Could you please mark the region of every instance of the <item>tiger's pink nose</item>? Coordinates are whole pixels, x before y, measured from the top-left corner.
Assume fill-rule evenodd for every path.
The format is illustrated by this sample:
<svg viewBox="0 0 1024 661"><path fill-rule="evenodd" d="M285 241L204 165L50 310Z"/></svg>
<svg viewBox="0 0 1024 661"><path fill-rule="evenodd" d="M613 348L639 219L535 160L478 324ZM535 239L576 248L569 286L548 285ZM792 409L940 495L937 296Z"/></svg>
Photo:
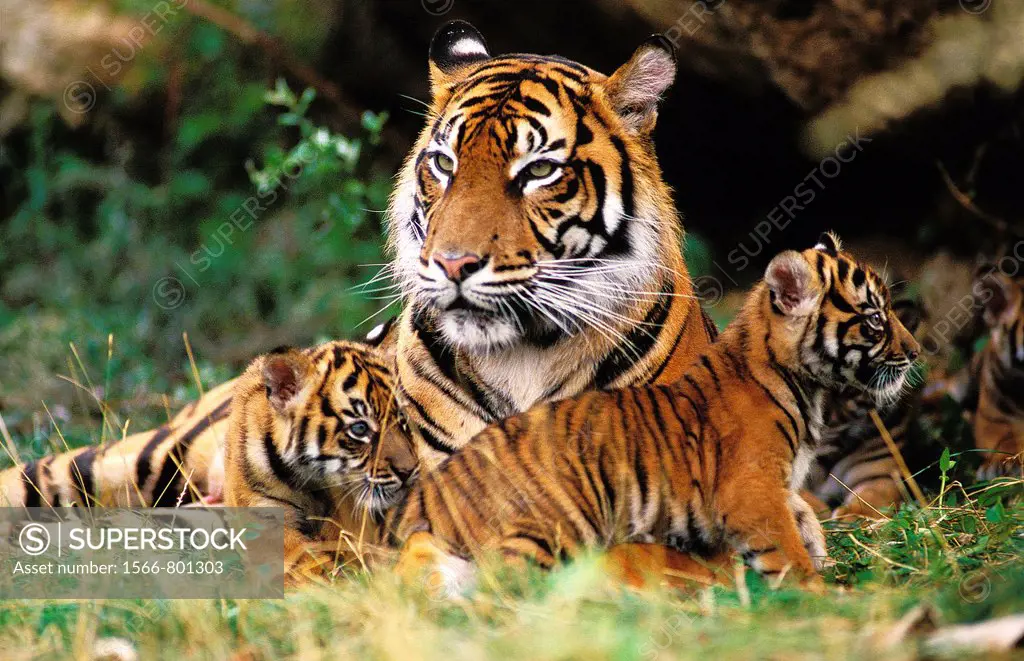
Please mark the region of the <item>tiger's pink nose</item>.
<svg viewBox="0 0 1024 661"><path fill-rule="evenodd" d="M461 253L457 254L445 252L445 253L438 252L432 255L432 260L438 264L445 272L452 281L459 282L468 277L480 269L483 265L479 256L469 253Z"/></svg>

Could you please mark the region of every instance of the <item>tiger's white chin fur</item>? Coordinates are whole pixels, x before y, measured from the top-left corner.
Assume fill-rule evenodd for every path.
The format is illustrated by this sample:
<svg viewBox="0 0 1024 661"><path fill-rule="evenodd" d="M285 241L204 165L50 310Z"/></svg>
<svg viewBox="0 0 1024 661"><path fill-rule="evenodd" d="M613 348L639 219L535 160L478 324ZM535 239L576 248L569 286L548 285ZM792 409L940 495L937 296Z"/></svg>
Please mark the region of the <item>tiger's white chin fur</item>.
<svg viewBox="0 0 1024 661"><path fill-rule="evenodd" d="M507 349L519 343L522 339L522 335L513 320L461 310L452 310L440 313L438 318L440 328L446 339L454 346L471 353L486 353Z"/></svg>
<svg viewBox="0 0 1024 661"><path fill-rule="evenodd" d="M884 409L889 407L899 401L907 386L910 370L908 367L896 376L882 388L871 388L869 392L875 401L876 406L880 409Z"/></svg>

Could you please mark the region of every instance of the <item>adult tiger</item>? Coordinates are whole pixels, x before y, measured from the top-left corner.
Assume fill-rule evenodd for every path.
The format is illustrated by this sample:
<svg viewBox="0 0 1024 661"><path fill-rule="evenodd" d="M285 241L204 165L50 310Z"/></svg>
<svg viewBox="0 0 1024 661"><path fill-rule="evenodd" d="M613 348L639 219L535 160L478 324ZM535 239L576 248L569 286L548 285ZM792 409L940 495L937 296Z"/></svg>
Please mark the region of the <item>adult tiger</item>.
<svg viewBox="0 0 1024 661"><path fill-rule="evenodd" d="M394 251L393 270L409 293L398 331L398 375L404 408L418 432L420 454L430 465L462 445L483 426L541 402L570 396L586 390L676 380L689 362L705 348L716 330L697 302L681 254L681 223L658 167L651 140L659 100L676 74L673 54L663 40L650 40L610 77L559 57L516 55L490 58L480 34L465 22L451 22L440 30L430 46L430 67L433 98L429 121L401 172L390 210L390 243ZM227 396L204 418L185 410L175 422L189 448L217 448L227 409ZM149 432L150 456L160 456L170 434Z"/></svg>
<svg viewBox="0 0 1024 661"><path fill-rule="evenodd" d="M390 246L394 253L393 271L408 294L400 322L397 370L402 403L418 433L418 454L427 466L436 465L486 426L542 402L568 398L587 390L674 382L717 333L698 303L681 254L682 225L656 160L652 139L659 99L673 81L676 68L673 52L664 39L652 38L610 77L561 57L517 54L491 57L482 36L468 23L453 20L436 34L430 46L431 102L427 122L401 172L390 206Z"/></svg>

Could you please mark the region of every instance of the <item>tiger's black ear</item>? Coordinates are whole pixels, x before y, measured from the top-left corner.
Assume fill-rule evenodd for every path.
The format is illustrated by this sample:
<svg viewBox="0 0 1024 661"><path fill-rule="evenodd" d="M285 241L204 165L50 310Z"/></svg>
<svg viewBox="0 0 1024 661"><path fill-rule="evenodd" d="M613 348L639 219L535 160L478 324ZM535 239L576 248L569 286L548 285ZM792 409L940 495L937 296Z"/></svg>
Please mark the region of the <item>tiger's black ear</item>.
<svg viewBox="0 0 1024 661"><path fill-rule="evenodd" d="M628 130L641 134L651 133L656 123L658 102L674 81L677 67L674 48L670 40L661 35L654 35L638 48L627 63L618 68L605 83L607 97L613 108L623 120Z"/></svg>
<svg viewBox="0 0 1024 661"><path fill-rule="evenodd" d="M296 397L306 384L312 370L312 363L307 355L296 349L285 347L276 349L265 357L262 369L262 375L267 397L272 407L279 413L284 413L295 401Z"/></svg>
<svg viewBox="0 0 1024 661"><path fill-rule="evenodd" d="M838 256L838 254L842 249L841 239L833 232L826 232L821 234L815 247L815 249L820 250L832 256Z"/></svg>
<svg viewBox="0 0 1024 661"><path fill-rule="evenodd" d="M365 339L366 343L374 347L379 347L388 337L391 332L398 317L392 317L375 327L365 335Z"/></svg>
<svg viewBox="0 0 1024 661"><path fill-rule="evenodd" d="M791 316L807 316L816 308L818 290L812 269L801 253L790 250L781 253L771 260L765 274L765 281L771 292L773 305L782 313Z"/></svg>
<svg viewBox="0 0 1024 661"><path fill-rule="evenodd" d="M901 299L892 303L892 308L897 317L910 334L915 334L925 315L923 308L918 302L908 299Z"/></svg>
<svg viewBox="0 0 1024 661"><path fill-rule="evenodd" d="M450 88L464 77L467 67L491 58L483 37L470 23L459 20L455 20L447 23L437 31L431 41L429 52L430 77L433 97L436 101L450 93Z"/></svg>

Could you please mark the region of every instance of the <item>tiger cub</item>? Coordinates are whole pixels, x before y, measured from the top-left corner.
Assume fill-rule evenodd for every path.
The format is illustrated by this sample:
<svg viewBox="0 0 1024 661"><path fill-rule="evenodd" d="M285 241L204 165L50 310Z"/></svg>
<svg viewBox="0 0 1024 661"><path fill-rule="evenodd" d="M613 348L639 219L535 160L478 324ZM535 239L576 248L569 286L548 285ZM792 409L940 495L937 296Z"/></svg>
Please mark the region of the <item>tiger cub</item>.
<svg viewBox="0 0 1024 661"><path fill-rule="evenodd" d="M733 322L678 383L595 393L537 407L484 430L473 442L424 477L389 517L388 542L403 548L397 571L406 576L429 565L436 576L450 576L465 568L465 560L480 550L495 549L514 559L531 559L545 568L586 548L638 543L675 544L703 551L732 548L762 575L777 575L791 568L805 586L817 588L822 584L811 555L824 555L824 534L798 495L825 425L822 408L830 395L849 386L886 401L899 395L920 347L892 311L888 289L876 273L841 251L837 237L825 234L818 245L803 252L787 251L775 257Z"/></svg>
<svg viewBox="0 0 1024 661"><path fill-rule="evenodd" d="M417 472L417 462L408 428L395 405L393 375L385 357L369 346L335 340L307 350L281 349L256 359L236 383L227 430L225 500L228 506L282 507L285 511L285 558L289 565L316 546L315 541L334 542L348 540L376 542L382 513L400 500Z"/></svg>
<svg viewBox="0 0 1024 661"><path fill-rule="evenodd" d="M39 507L43 506L168 507L192 503L215 504L223 501L224 471L224 442L236 378L205 393L202 398L187 405L167 423L155 429L133 434L103 445L82 447L15 466L0 472L0 506ZM352 351L361 352L367 346L392 361L396 336L393 318L373 329L359 345L352 345Z"/></svg>
<svg viewBox="0 0 1024 661"><path fill-rule="evenodd" d="M990 479L1002 475L1024 476L1024 375L1024 284L994 269L989 269L978 276L985 293L982 317L990 332L989 342L976 359L977 407L974 417L975 445L985 453L979 472L979 479Z"/></svg>

